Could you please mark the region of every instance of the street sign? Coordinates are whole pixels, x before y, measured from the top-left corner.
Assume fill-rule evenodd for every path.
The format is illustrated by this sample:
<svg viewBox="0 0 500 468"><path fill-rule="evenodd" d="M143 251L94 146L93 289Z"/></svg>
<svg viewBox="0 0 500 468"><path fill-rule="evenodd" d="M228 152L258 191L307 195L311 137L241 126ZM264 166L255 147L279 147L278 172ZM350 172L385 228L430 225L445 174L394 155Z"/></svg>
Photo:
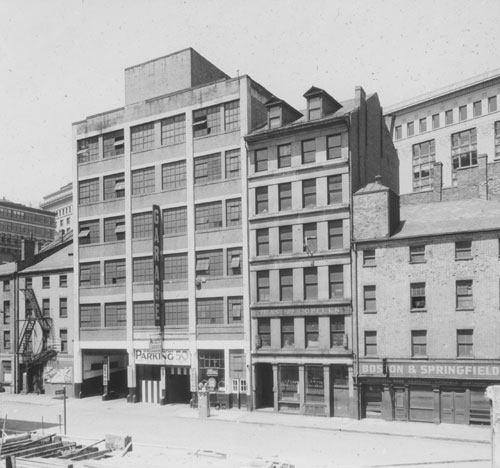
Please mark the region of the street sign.
<svg viewBox="0 0 500 468"><path fill-rule="evenodd" d="M65 395L65 389L61 389L63 390L56 390L55 393L57 395Z"/></svg>

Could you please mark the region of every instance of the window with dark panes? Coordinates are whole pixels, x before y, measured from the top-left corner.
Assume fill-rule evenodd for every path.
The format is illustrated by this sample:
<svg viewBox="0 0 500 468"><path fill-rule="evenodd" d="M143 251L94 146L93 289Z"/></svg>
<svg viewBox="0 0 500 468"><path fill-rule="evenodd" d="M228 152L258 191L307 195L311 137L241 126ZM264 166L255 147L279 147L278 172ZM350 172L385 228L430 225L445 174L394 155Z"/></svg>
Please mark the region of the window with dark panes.
<svg viewBox="0 0 500 468"><path fill-rule="evenodd" d="M63 318L68 316L68 303L67 298L60 297L59 300L59 317Z"/></svg>
<svg viewBox="0 0 500 468"><path fill-rule="evenodd" d="M279 226L279 244L280 254L289 253L293 252L293 226Z"/></svg>
<svg viewBox="0 0 500 468"><path fill-rule="evenodd" d="M176 161L171 163L163 164L162 167L162 190L168 190L173 189L182 188L186 187L186 160Z"/></svg>
<svg viewBox="0 0 500 468"><path fill-rule="evenodd" d="M111 303L105 304L105 327L126 327L126 305L123 301L123 303Z"/></svg>
<svg viewBox="0 0 500 468"><path fill-rule="evenodd" d="M11 321L11 314L10 301L4 301L3 304L3 324L5 325L9 325Z"/></svg>
<svg viewBox="0 0 500 468"><path fill-rule="evenodd" d="M318 299L318 280L317 267L305 267L304 270L304 300Z"/></svg>
<svg viewBox="0 0 500 468"><path fill-rule="evenodd" d="M458 260L467 259L471 259L472 257L472 241L470 240L467 240L463 241L456 241L455 244L455 259Z"/></svg>
<svg viewBox="0 0 500 468"><path fill-rule="evenodd" d="M259 172L268 170L268 150L269 149L265 148L264 149L260 149L255 151L255 172Z"/></svg>
<svg viewBox="0 0 500 468"><path fill-rule="evenodd" d="M340 133L336 135L328 136L327 139L327 159L337 159L342 157L342 138Z"/></svg>
<svg viewBox="0 0 500 468"><path fill-rule="evenodd" d="M95 244L100 242L99 225L99 220L95 220L91 221L79 222L79 234L78 236L80 245L91 244Z"/></svg>
<svg viewBox="0 0 500 468"><path fill-rule="evenodd" d="M419 132L422 133L427 131L427 118L423 118L419 119Z"/></svg>
<svg viewBox="0 0 500 468"><path fill-rule="evenodd" d="M476 117L481 116L482 114L482 102L480 101L478 101L473 103L473 116Z"/></svg>
<svg viewBox="0 0 500 468"><path fill-rule="evenodd" d="M6 351L7 350L11 349L11 332L8 330L4 330L3 335L3 347Z"/></svg>
<svg viewBox="0 0 500 468"><path fill-rule="evenodd" d="M197 325L210 324L224 324L224 303L223 298L199 298L196 300L197 316Z"/></svg>
<svg viewBox="0 0 500 468"><path fill-rule="evenodd" d="M291 144L286 144L284 145L279 145L278 148L278 167L280 168L291 167Z"/></svg>
<svg viewBox="0 0 500 468"><path fill-rule="evenodd" d="M433 182L433 166L435 162L435 140L432 140L413 145L413 155L412 159L413 171L413 191L418 191L430 189Z"/></svg>
<svg viewBox="0 0 500 468"><path fill-rule="evenodd" d="M215 370L219 379L224 379L225 367L224 350L198 350L199 378L200 381L205 380L214 375ZM208 372L210 369L210 373Z"/></svg>
<svg viewBox="0 0 500 468"><path fill-rule="evenodd" d="M163 233L165 236L182 234L187 232L187 207L185 206L163 210Z"/></svg>
<svg viewBox="0 0 500 468"><path fill-rule="evenodd" d="M294 321L294 317L283 317L280 319L281 331L281 341L282 347L293 347L295 344Z"/></svg>
<svg viewBox="0 0 500 468"><path fill-rule="evenodd" d="M241 247L237 248L227 248L227 276L236 276L242 274L242 248Z"/></svg>
<svg viewBox="0 0 500 468"><path fill-rule="evenodd" d="M195 138L218 133L221 131L221 113L219 104L206 108L193 111L193 137Z"/></svg>
<svg viewBox="0 0 500 468"><path fill-rule="evenodd" d="M187 253L179 253L175 254L164 255L164 281L170 281L182 279L187 279L187 272L188 264Z"/></svg>
<svg viewBox="0 0 500 468"><path fill-rule="evenodd" d="M457 169L477 165L477 133L476 128L453 134L451 135L452 147L451 153L452 163L452 176L453 184L456 185L457 174Z"/></svg>
<svg viewBox="0 0 500 468"><path fill-rule="evenodd" d="M77 155L79 164L85 163L97 160L99 156L99 152L98 137L90 137L92 138L82 139L77 141Z"/></svg>
<svg viewBox="0 0 500 468"><path fill-rule="evenodd" d="M210 251L206 251L196 252L196 274L202 276L223 276L223 250L212 250Z"/></svg>
<svg viewBox="0 0 500 468"><path fill-rule="evenodd" d="M339 299L344 297L344 282L343 265L329 265L329 297L333 299Z"/></svg>
<svg viewBox="0 0 500 468"><path fill-rule="evenodd" d="M453 124L453 110L447 110L445 113L445 125L449 125Z"/></svg>
<svg viewBox="0 0 500 468"><path fill-rule="evenodd" d="M472 280L456 280L456 309L473 309L473 301Z"/></svg>
<svg viewBox="0 0 500 468"><path fill-rule="evenodd" d="M432 116L432 129L436 129L440 127L440 115L438 114L436 114Z"/></svg>
<svg viewBox="0 0 500 468"><path fill-rule="evenodd" d="M307 180L302 180L302 190L303 208L312 207L316 207L316 179L311 179Z"/></svg>
<svg viewBox="0 0 500 468"><path fill-rule="evenodd" d="M427 347L427 332L424 330L411 330L411 335L412 357L427 357L426 345Z"/></svg>
<svg viewBox="0 0 500 468"><path fill-rule="evenodd" d="M329 176L327 180L328 184L328 204L333 204L342 203L342 175L335 175L333 176Z"/></svg>
<svg viewBox="0 0 500 468"><path fill-rule="evenodd" d="M242 320L242 310L243 298L240 296L236 297L228 297L227 302L228 300L228 323L240 323Z"/></svg>
<svg viewBox="0 0 500 468"><path fill-rule="evenodd" d="M267 213L269 208L268 207L268 188L267 186L265 187L258 187L255 189L256 205L256 213L258 214L263 213Z"/></svg>
<svg viewBox="0 0 500 468"><path fill-rule="evenodd" d="M293 301L293 269L279 269L280 289L280 301Z"/></svg>
<svg viewBox="0 0 500 468"><path fill-rule="evenodd" d="M425 283L412 283L410 286L411 310L417 310L421 309L422 310L426 308L426 300L425 287Z"/></svg>
<svg viewBox="0 0 500 468"><path fill-rule="evenodd" d="M138 169L132 171L132 195L139 195L143 194L152 193L155 191L155 167L150 167L148 168Z"/></svg>
<svg viewBox="0 0 500 468"><path fill-rule="evenodd" d="M93 262L91 263L84 263L80 264L80 275L79 273L80 285L81 287L90 286L100 286L100 262Z"/></svg>
<svg viewBox="0 0 500 468"><path fill-rule="evenodd" d="M155 318L154 305L153 301L144 301L142 302L133 302L133 325L138 327L143 326L155 326Z"/></svg>
<svg viewBox="0 0 500 468"><path fill-rule="evenodd" d="M305 401L308 403L324 403L325 399L325 387L323 366L317 365L313 366L308 364L305 368L305 377L306 383L305 390Z"/></svg>
<svg viewBox="0 0 500 468"><path fill-rule="evenodd" d="M46 276L42 277L42 287L43 289L47 289L50 288L50 278L49 276Z"/></svg>
<svg viewBox="0 0 500 468"><path fill-rule="evenodd" d="M279 207L280 211L292 210L292 183L285 183L283 184L278 184Z"/></svg>
<svg viewBox="0 0 500 468"><path fill-rule="evenodd" d="M407 136L409 137L414 135L414 122L411 122L407 123Z"/></svg>
<svg viewBox="0 0 500 468"><path fill-rule="evenodd" d="M141 257L139 258L133 258L133 282L149 282L153 281L153 262L152 257Z"/></svg>
<svg viewBox="0 0 500 468"><path fill-rule="evenodd" d="M224 104L224 112L225 130L228 131L239 130L240 126L240 106L239 101L232 101Z"/></svg>
<svg viewBox="0 0 500 468"><path fill-rule="evenodd" d="M488 98L488 112L495 112L497 109L497 96L493 96Z"/></svg>
<svg viewBox="0 0 500 468"><path fill-rule="evenodd" d="M322 99L319 97L312 97L308 99L308 120L313 120L318 119L322 117L321 110Z"/></svg>
<svg viewBox="0 0 500 468"><path fill-rule="evenodd" d="M241 157L240 152L240 148L231 150L225 152L225 175L226 179L239 178L240 176Z"/></svg>
<svg viewBox="0 0 500 468"><path fill-rule="evenodd" d="M59 287L62 288L66 288L68 285L68 279L67 275L60 275L59 278Z"/></svg>
<svg viewBox="0 0 500 468"><path fill-rule="evenodd" d="M376 312L376 287L371 285L369 286L364 286L363 290L364 296L364 311L367 312Z"/></svg>
<svg viewBox="0 0 500 468"><path fill-rule="evenodd" d="M185 142L186 129L185 120L185 114L182 114L161 120L161 125L162 145L169 145L181 143Z"/></svg>
<svg viewBox="0 0 500 468"><path fill-rule="evenodd" d="M125 262L124 258L119 260L112 260L104 262L104 268L105 284L107 285L124 284L126 279Z"/></svg>
<svg viewBox="0 0 500 468"><path fill-rule="evenodd" d="M269 277L269 271L256 271L257 287L257 301L262 302L269 301L270 290Z"/></svg>
<svg viewBox="0 0 500 468"><path fill-rule="evenodd" d="M258 318L257 321L258 336L260 337L260 343L262 347L271 347L271 335L270 318Z"/></svg>
<svg viewBox="0 0 500 468"><path fill-rule="evenodd" d="M109 158L117 156L120 156L124 154L124 130L119 130L114 132L103 134L103 158Z"/></svg>
<svg viewBox="0 0 500 468"><path fill-rule="evenodd" d="M210 182L221 180L222 178L221 153L218 153L208 155L199 157L194 159L194 181L195 185L198 185Z"/></svg>
<svg viewBox="0 0 500 468"><path fill-rule="evenodd" d="M242 224L241 215L241 199L235 199L231 200L226 200L226 227L235 226L239 226Z"/></svg>
<svg viewBox="0 0 500 468"><path fill-rule="evenodd" d="M188 325L189 317L189 309L188 304L189 304L187 299L181 299L179 300L169 300L164 302L165 306L165 324L167 327L172 326L180 326L184 327Z"/></svg>
<svg viewBox="0 0 500 468"><path fill-rule="evenodd" d="M101 308L100 304L81 304L80 307L80 328L99 328L101 325Z"/></svg>
<svg viewBox="0 0 500 468"><path fill-rule="evenodd" d="M50 299L48 298L43 298L42 301L42 315L47 317L50 316Z"/></svg>
<svg viewBox="0 0 500 468"><path fill-rule="evenodd" d="M99 179L90 179L92 180L79 181L79 204L82 205L93 203L99 201Z"/></svg>
<svg viewBox="0 0 500 468"><path fill-rule="evenodd" d="M425 261L425 245L420 245L418 246L411 246L409 247L410 251L410 262L413 263L424 263Z"/></svg>
<svg viewBox="0 0 500 468"><path fill-rule="evenodd" d="M402 138L402 127L400 126L396 126L395 129L395 140L398 140Z"/></svg>
<svg viewBox="0 0 500 468"><path fill-rule="evenodd" d="M104 242L114 242L118 241L125 240L125 217L123 216L117 217L104 219Z"/></svg>
<svg viewBox="0 0 500 468"><path fill-rule="evenodd" d="M272 128L276 128L281 126L281 120L282 111L280 106L273 106L269 108L269 127Z"/></svg>
<svg viewBox="0 0 500 468"><path fill-rule="evenodd" d="M137 239L152 238L152 212L146 212L144 213L136 213L132 215L132 238Z"/></svg>
<svg viewBox="0 0 500 468"><path fill-rule="evenodd" d="M5 292L9 292L11 288L10 287L10 281L8 280L4 280L3 283L3 291Z"/></svg>
<svg viewBox="0 0 500 468"><path fill-rule="evenodd" d="M377 356L377 332L375 331L365 331L364 335L365 341L365 356Z"/></svg>
<svg viewBox="0 0 500 468"><path fill-rule="evenodd" d="M122 173L112 175L103 177L104 191L104 200L110 200L118 198L123 198L125 195L125 189L124 174Z"/></svg>
<svg viewBox="0 0 500 468"><path fill-rule="evenodd" d="M256 229L256 255L259 256L269 255L269 231L268 227L263 229Z"/></svg>
<svg viewBox="0 0 500 468"><path fill-rule="evenodd" d="M339 249L344 249L343 236L343 220L332 220L334 221L329 221L328 226L328 230L329 250Z"/></svg>
<svg viewBox="0 0 500 468"><path fill-rule="evenodd" d="M219 202L214 202L195 205L195 230L198 231L213 229L222 227L222 202L218 201Z"/></svg>
<svg viewBox="0 0 500 468"><path fill-rule="evenodd" d="M317 223L308 223L303 225L303 251L310 254L317 251Z"/></svg>
<svg viewBox="0 0 500 468"><path fill-rule="evenodd" d="M473 357L473 330L469 329L462 330L457 330L457 357Z"/></svg>
<svg viewBox="0 0 500 468"><path fill-rule="evenodd" d="M154 144L154 122L148 123L131 127L131 150L132 152L148 150L153 148Z"/></svg>
<svg viewBox="0 0 500 468"><path fill-rule="evenodd" d="M280 401L286 401L295 404L300 404L299 389L299 366L295 365L279 365L278 370L279 378L278 397Z"/></svg>
<svg viewBox="0 0 500 468"><path fill-rule="evenodd" d="M310 140L302 141L302 164L312 163L316 161L316 141L313 139Z"/></svg>
<svg viewBox="0 0 500 468"><path fill-rule="evenodd" d="M319 346L319 322L318 317L305 317L305 339L307 348L315 348Z"/></svg>
<svg viewBox="0 0 500 468"><path fill-rule="evenodd" d="M68 333L67 329L61 329L59 330L60 348L60 352L64 354L68 353Z"/></svg>
<svg viewBox="0 0 500 468"><path fill-rule="evenodd" d="M375 250L373 249L369 249L367 250L363 250L363 266L374 266L376 265L376 261Z"/></svg>
<svg viewBox="0 0 500 468"><path fill-rule="evenodd" d="M464 106L460 106L459 109L459 121L462 121L467 119L467 107L466 105Z"/></svg>
<svg viewBox="0 0 500 468"><path fill-rule="evenodd" d="M343 315L335 315L330 317L330 333L331 347L337 347L344 346L345 323L345 319Z"/></svg>

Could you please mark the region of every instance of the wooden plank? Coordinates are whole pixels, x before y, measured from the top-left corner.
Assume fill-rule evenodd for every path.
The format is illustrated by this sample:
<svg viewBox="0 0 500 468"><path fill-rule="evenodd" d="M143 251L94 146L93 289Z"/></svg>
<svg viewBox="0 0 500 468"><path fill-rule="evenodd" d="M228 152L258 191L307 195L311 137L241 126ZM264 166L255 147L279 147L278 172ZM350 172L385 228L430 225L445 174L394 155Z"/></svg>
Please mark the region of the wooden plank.
<svg viewBox="0 0 500 468"><path fill-rule="evenodd" d="M104 450L92 452L87 454L84 454L74 458L72 458L72 461L80 461L94 459L99 459L105 457L105 455L111 452L109 449L104 449Z"/></svg>

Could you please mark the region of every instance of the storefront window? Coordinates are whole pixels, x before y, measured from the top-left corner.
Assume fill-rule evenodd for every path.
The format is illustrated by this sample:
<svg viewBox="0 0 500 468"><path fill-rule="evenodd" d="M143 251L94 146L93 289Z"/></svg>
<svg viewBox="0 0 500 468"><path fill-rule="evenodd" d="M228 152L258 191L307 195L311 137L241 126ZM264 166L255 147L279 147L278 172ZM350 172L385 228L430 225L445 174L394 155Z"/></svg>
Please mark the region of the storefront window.
<svg viewBox="0 0 500 468"><path fill-rule="evenodd" d="M306 366L306 393L305 398L306 402L317 402L324 403L324 375L322 366Z"/></svg>
<svg viewBox="0 0 500 468"><path fill-rule="evenodd" d="M298 366L281 366L279 370L280 377L279 382L279 400L299 401L299 395L298 391L299 387L299 375Z"/></svg>
<svg viewBox="0 0 500 468"><path fill-rule="evenodd" d="M199 350L199 381L207 384L209 390L214 391L218 389L224 388L224 375L225 369L224 354L224 350Z"/></svg>

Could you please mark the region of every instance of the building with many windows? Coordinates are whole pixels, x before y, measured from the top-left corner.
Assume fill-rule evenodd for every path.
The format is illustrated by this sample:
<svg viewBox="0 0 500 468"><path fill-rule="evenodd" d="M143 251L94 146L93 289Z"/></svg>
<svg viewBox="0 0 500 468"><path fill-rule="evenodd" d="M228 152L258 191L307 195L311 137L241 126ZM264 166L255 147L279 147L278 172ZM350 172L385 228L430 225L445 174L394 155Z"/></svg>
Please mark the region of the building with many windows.
<svg viewBox="0 0 500 468"><path fill-rule="evenodd" d="M457 185L457 175L460 169L478 165L477 154L484 153L490 154L490 161L500 158L500 70L495 70L486 74L472 78L383 109L392 132L394 143L398 151L400 163L400 178L401 194L431 190L434 182L433 162L442 162L442 178L444 187L451 187Z"/></svg>
<svg viewBox="0 0 500 468"><path fill-rule="evenodd" d="M40 208L56 213L55 226L56 224L56 231L61 234L65 234L73 229L72 216L73 203L72 198L73 192L72 183L68 183L55 192L43 197L43 201L40 205Z"/></svg>
<svg viewBox="0 0 500 468"><path fill-rule="evenodd" d="M55 214L49 211L29 207L3 199L0 202L0 263L5 263L19 260L21 257L21 243L22 239L33 239L36 243L37 250L44 244L53 240L55 233Z"/></svg>
<svg viewBox="0 0 500 468"><path fill-rule="evenodd" d="M244 136L266 121L266 103L272 95L246 75L232 79L191 48L125 69L125 107L88 117L74 124L74 214L78 229L78 244L74 255L75 275L75 384L77 396L115 392L133 402L189 402L201 383L206 385L220 405L246 405L250 391L250 373L247 254L247 174Z"/></svg>
<svg viewBox="0 0 500 468"><path fill-rule="evenodd" d="M489 423L489 403L484 397L485 387L500 383L500 324L498 320L500 268L500 217L499 178L490 176L498 173L500 162L487 163L487 155L478 155L478 166L459 170L456 187L443 189L441 182L441 163L434 164L434 190L423 193L401 196L402 200L378 179L354 194L354 255L357 274L357 353L359 357L355 377L360 387L360 408L362 417L380 417L384 419L467 424Z"/></svg>
<svg viewBox="0 0 500 468"><path fill-rule="evenodd" d="M357 390L354 384L353 322L352 303L353 272L351 267L352 193L377 174L382 173L391 183L394 190L398 191L398 168L396 154L383 120L381 108L376 94L367 96L361 87L356 87L354 99L340 103L322 89L312 87L305 94L307 109L301 113L274 96L266 102L267 123L246 137L248 152L250 303L252 327L252 364L254 379L254 398L256 408L271 407L276 411L323 416L357 417Z"/></svg>

